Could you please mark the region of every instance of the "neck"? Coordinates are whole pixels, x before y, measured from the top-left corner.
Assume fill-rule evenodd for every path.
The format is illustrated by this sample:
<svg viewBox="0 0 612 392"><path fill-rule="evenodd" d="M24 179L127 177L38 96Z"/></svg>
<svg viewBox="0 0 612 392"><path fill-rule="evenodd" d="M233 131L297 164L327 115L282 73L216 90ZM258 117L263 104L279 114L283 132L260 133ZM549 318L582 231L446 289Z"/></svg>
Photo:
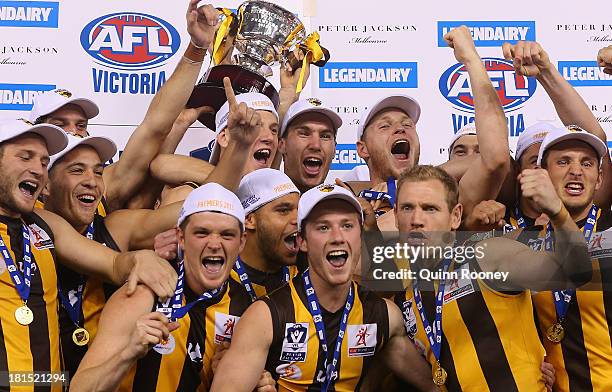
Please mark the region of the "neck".
<svg viewBox="0 0 612 392"><path fill-rule="evenodd" d="M577 222L586 218L587 218L588 215L592 206L592 203L589 203L588 205L582 208L570 209L568 207L568 213L569 211L571 217L574 222Z"/></svg>
<svg viewBox="0 0 612 392"><path fill-rule="evenodd" d="M376 185L386 181L388 177L389 176L385 177L379 171L372 167L371 168L368 164L368 167L370 175L370 184L372 187L376 186Z"/></svg>
<svg viewBox="0 0 612 392"><path fill-rule="evenodd" d="M263 253L258 245L255 237L255 233L249 233L254 235L248 235L247 238L246 244L243 250L240 255L241 259L251 267L260 271L268 273L275 272L279 270L279 266L275 264L268 261L266 257Z"/></svg>
<svg viewBox="0 0 612 392"><path fill-rule="evenodd" d="M9 217L10 218L20 218L21 216L21 214L1 204L0 205L0 215Z"/></svg>
<svg viewBox="0 0 612 392"><path fill-rule="evenodd" d="M89 224L82 224L82 223L69 220L62 216L58 210L54 208L54 205L50 202L49 201L44 205L44 209L50 212L52 212L59 216L63 218L79 233L83 235L85 235L88 225Z"/></svg>
<svg viewBox="0 0 612 392"><path fill-rule="evenodd" d="M321 307L322 307L329 312L333 313L345 306L349 290L352 283L350 280L344 284L338 285L330 284L321 278L315 273L310 273L310 277L311 283L315 291Z"/></svg>

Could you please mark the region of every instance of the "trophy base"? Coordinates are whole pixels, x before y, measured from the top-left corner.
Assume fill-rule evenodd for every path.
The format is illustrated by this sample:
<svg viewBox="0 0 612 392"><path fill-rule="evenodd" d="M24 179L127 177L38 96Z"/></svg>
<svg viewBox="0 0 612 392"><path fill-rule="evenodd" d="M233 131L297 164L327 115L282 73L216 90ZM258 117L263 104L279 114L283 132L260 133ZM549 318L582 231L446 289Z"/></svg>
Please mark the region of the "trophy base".
<svg viewBox="0 0 612 392"><path fill-rule="evenodd" d="M210 68L206 75L201 79L204 80L196 85L186 105L189 109L202 106L208 106L213 108L216 113L227 100L223 84L223 77L229 77L236 95L248 92L258 92L268 96L276 108L279 106L279 94L274 87L266 78L243 67L235 65L220 65ZM204 113L197 119L204 125L215 132L215 115L211 113Z"/></svg>

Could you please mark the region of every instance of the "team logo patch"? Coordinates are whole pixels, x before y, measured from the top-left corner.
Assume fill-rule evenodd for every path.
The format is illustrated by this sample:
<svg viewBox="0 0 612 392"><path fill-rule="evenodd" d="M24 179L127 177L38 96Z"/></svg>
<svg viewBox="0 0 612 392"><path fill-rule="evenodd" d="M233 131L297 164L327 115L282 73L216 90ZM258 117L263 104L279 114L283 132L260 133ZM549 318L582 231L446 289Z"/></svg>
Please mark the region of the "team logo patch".
<svg viewBox="0 0 612 392"><path fill-rule="evenodd" d="M276 369L276 373L281 377L287 379L291 379L296 380L302 378L302 372L299 366L295 364L291 363L289 364L283 364L279 365Z"/></svg>
<svg viewBox="0 0 612 392"><path fill-rule="evenodd" d="M55 247L54 246L53 242L48 234L41 228L35 224L29 225L30 236L30 240L32 244L36 249L40 250L47 249Z"/></svg>
<svg viewBox="0 0 612 392"><path fill-rule="evenodd" d="M446 304L469 294L474 293L475 289L470 279L458 278L460 279L450 279L446 281L446 284L444 289L443 304ZM460 269L468 269L468 264L463 264L459 270L457 270L459 277L461 274Z"/></svg>
<svg viewBox="0 0 612 392"><path fill-rule="evenodd" d="M61 96L66 98L70 98L72 95L73 94L69 91L64 89L56 89L54 92Z"/></svg>
<svg viewBox="0 0 612 392"><path fill-rule="evenodd" d="M162 342L154 346L153 349L156 352L162 355L166 355L170 354L174 351L175 347L175 341L172 335L170 334L168 339L164 342Z"/></svg>
<svg viewBox="0 0 612 392"><path fill-rule="evenodd" d="M310 98L307 100L311 105L316 106L321 106L322 104L321 100L320 100L317 98Z"/></svg>
<svg viewBox="0 0 612 392"><path fill-rule="evenodd" d="M588 248L591 258L595 259L608 258L612 257L612 228L603 232L595 233L592 236L589 242Z"/></svg>
<svg viewBox="0 0 612 392"><path fill-rule="evenodd" d="M287 362L305 362L307 351L308 331L309 323L285 323L285 333L282 346L280 360Z"/></svg>
<svg viewBox="0 0 612 392"><path fill-rule="evenodd" d="M416 335L417 329L417 323L416 316L412 307L412 300L407 300L402 303L402 310L405 328L410 339L414 341L414 336Z"/></svg>
<svg viewBox="0 0 612 392"><path fill-rule="evenodd" d="M535 239L529 239L527 245L532 249L536 251L541 251L545 248L543 246L544 242L544 238L539 238Z"/></svg>
<svg viewBox="0 0 612 392"><path fill-rule="evenodd" d="M23 118L19 118L18 120L19 120L27 124L27 125L34 126L35 124L28 120Z"/></svg>
<svg viewBox="0 0 612 392"><path fill-rule="evenodd" d="M375 354L377 339L377 324L362 324L358 325L347 325L348 343L348 357L358 357L371 356Z"/></svg>
<svg viewBox="0 0 612 392"><path fill-rule="evenodd" d="M192 342L189 342L187 349L187 352L189 356L191 361L195 363L200 363L202 362L202 358L201 349L199 345L200 344L196 342L195 346Z"/></svg>
<svg viewBox="0 0 612 392"><path fill-rule="evenodd" d="M220 344L224 342L230 342L233 335L235 325L239 321L240 317L235 316L217 312L215 312L215 336L214 340L216 344Z"/></svg>
<svg viewBox="0 0 612 392"><path fill-rule="evenodd" d="M323 184L318 187L318 190L325 193L329 193L329 192L333 191L335 186L333 185Z"/></svg>

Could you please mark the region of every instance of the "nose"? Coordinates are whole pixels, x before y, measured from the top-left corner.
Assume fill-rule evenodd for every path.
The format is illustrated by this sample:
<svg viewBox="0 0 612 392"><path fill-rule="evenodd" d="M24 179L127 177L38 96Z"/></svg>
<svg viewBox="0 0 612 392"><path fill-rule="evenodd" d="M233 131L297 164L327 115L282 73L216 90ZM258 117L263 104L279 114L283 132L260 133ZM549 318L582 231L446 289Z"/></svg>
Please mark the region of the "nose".
<svg viewBox="0 0 612 392"><path fill-rule="evenodd" d="M425 226L425 217L423 211L419 208L415 208L412 214L410 224L412 229L422 228L426 227Z"/></svg>
<svg viewBox="0 0 612 392"><path fill-rule="evenodd" d="M221 249L222 248L221 243L221 238L219 235L213 234L214 235L210 235L208 243L206 245L207 248L213 251L217 251Z"/></svg>
<svg viewBox="0 0 612 392"><path fill-rule="evenodd" d="M341 244L345 242L343 233L339 225L333 225L330 229L331 239L330 237L330 242L335 245Z"/></svg>
<svg viewBox="0 0 612 392"><path fill-rule="evenodd" d="M569 173L574 176L580 176L583 174L582 169L581 163L579 162L572 161L569 166Z"/></svg>
<svg viewBox="0 0 612 392"><path fill-rule="evenodd" d="M95 174L92 170L86 170L84 173L83 179L81 183L84 187L91 189L96 187Z"/></svg>
<svg viewBox="0 0 612 392"><path fill-rule="evenodd" d="M319 135L315 133L310 136L308 143L308 148L311 150L317 151L321 151L321 143Z"/></svg>

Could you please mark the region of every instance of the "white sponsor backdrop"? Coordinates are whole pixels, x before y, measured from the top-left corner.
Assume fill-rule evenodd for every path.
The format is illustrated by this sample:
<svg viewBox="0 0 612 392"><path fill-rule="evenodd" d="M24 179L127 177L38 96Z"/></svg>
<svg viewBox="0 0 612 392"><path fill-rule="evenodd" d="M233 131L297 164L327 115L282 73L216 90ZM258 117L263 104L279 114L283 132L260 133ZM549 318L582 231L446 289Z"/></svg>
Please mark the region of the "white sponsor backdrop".
<svg viewBox="0 0 612 392"><path fill-rule="evenodd" d="M446 159L448 142L454 130L473 117L468 105L461 110L444 96L439 86L444 71L457 64L450 49L438 45L439 22L466 23L476 28L478 50L483 58L502 58L501 42L518 32L541 43L555 64L559 61L570 62L566 72L583 85L576 88L599 118L610 139L612 132L612 103L609 99L612 83L609 78L602 80L593 65L598 49L612 43L612 17L600 10L600 1L586 0L569 12L551 12L552 2L532 3L527 13L523 7L492 6L489 1L475 0L465 6L451 1L416 3L391 0L378 4L362 0L311 1L285 0L276 3L298 14L310 31L319 31L322 45L330 50L332 58L323 74L315 67L302 97L317 96L336 109L345 122L338 135L339 153L334 165L334 169L350 169L356 160L352 152L359 115L376 99L390 93L402 93L414 96L422 105L422 115L417 127L421 143L421 163L440 163ZM145 74L169 77L189 40L185 26L186 1L168 0L83 2L76 0L63 0L59 2L0 1L0 118L27 116L13 90L37 90L41 87L23 85L53 85L93 99L101 106L101 114L91 121L90 133L110 135L121 147L142 118L153 95L104 91L103 85L95 92L94 79L109 72L137 74L139 83ZM152 15L174 26L180 36L180 48L157 68L130 72L122 63L114 69L87 53L81 43L80 34L90 22L106 14L136 12ZM517 136L524 127L538 120L557 120L554 109L542 87L538 85L530 96L529 89L536 81L514 76L501 62L488 62L494 82L508 97L505 103L512 107L507 111L511 149L515 146ZM3 7L53 7L59 14L57 27L16 27L15 17ZM207 145L213 134L200 126L194 126L179 147L179 152L184 153ZM217 6L236 8L241 1L213 2ZM367 84L360 84L360 75L369 73L377 76ZM119 40L125 47L126 39Z"/></svg>

